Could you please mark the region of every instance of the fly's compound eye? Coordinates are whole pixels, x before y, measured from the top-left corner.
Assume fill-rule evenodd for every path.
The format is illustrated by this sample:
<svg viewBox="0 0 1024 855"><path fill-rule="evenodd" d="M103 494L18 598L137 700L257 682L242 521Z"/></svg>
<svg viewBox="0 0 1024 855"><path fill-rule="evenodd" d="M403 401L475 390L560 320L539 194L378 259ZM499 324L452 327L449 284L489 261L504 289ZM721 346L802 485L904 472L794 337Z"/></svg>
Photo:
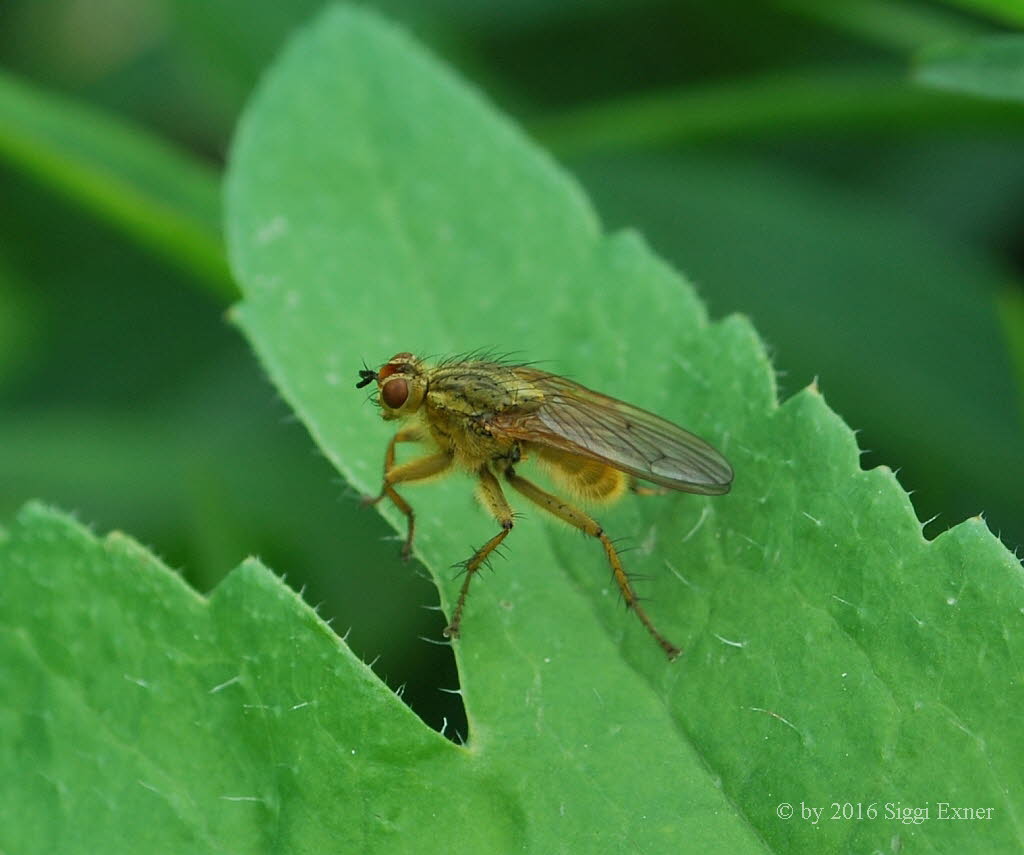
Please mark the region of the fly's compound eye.
<svg viewBox="0 0 1024 855"><path fill-rule="evenodd" d="M407 380L403 378L397 377L387 381L382 387L380 392L382 401L388 408L396 410L401 408L405 404L409 397L409 386Z"/></svg>

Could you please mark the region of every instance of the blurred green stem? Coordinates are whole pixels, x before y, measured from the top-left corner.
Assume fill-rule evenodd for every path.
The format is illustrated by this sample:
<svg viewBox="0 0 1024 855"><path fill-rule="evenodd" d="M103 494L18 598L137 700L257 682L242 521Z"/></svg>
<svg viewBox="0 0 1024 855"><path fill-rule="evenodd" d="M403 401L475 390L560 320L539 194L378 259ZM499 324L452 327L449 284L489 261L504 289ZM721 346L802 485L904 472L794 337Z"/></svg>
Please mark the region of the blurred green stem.
<svg viewBox="0 0 1024 855"><path fill-rule="evenodd" d="M957 95L927 91L893 75L871 70L838 72L828 69L805 69L798 72L762 76L686 88L592 105L533 122L531 128L535 136L561 156L592 151L647 147L711 139L748 138L767 133L780 135L811 131L827 131L835 134L917 132L937 128L986 127L1020 133L1024 128L1024 110Z"/></svg>
<svg viewBox="0 0 1024 855"><path fill-rule="evenodd" d="M0 156L16 170L33 176L59 195L78 204L189 273L220 301L230 301L238 295L228 270L220 234L219 177L215 171L142 130L88 105L41 91L8 74L0 73Z"/></svg>
<svg viewBox="0 0 1024 855"><path fill-rule="evenodd" d="M1007 349L1017 386L1019 414L1022 428L1024 430L1024 294L1016 282L1002 291L996 298L996 307L1003 329L1007 345Z"/></svg>
<svg viewBox="0 0 1024 855"><path fill-rule="evenodd" d="M929 45L941 42L963 41L992 32L991 28L955 12L932 6L923 6L917 3L903 3L890 0L846 0L824 3L819 0L779 0L780 7L852 36L867 44L875 45L904 54L915 52Z"/></svg>
<svg viewBox="0 0 1024 855"><path fill-rule="evenodd" d="M1024 26L1024 6L1017 0L945 0L946 5L955 7L973 15L984 16L1009 25Z"/></svg>

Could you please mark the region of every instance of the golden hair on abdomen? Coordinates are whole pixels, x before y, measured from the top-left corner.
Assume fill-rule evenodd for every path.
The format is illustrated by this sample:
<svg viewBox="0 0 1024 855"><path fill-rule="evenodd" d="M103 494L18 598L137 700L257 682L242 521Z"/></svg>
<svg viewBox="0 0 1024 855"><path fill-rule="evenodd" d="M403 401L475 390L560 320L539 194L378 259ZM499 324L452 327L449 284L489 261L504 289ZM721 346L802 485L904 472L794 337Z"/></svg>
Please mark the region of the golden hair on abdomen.
<svg viewBox="0 0 1024 855"><path fill-rule="evenodd" d="M605 504L619 500L629 485L630 479L628 475L606 464L575 455L570 455L553 448L541 447L536 449L538 459L545 465L559 484L577 497L593 502Z"/></svg>

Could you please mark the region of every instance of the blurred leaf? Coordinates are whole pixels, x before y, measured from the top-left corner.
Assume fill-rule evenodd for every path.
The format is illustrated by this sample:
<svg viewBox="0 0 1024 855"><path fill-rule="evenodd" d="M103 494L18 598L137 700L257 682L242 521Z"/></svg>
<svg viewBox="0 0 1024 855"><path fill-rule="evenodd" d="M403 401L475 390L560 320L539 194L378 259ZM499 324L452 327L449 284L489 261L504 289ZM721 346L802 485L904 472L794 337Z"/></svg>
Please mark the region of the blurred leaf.
<svg viewBox="0 0 1024 855"><path fill-rule="evenodd" d="M869 460L899 466L925 517L939 513L943 527L983 510L1012 546L1024 542L1019 506L1024 440L1014 408L1014 379L1003 343L995 301L1008 276L988 255L893 208L889 196L857 195L774 162L692 153L675 157L643 155L581 159L572 163L612 225L638 223L656 247L693 276L716 310L748 312L776 349L787 387L794 390L818 377L828 397L851 423L864 431L863 444L874 452Z"/></svg>
<svg viewBox="0 0 1024 855"><path fill-rule="evenodd" d="M973 94L993 98L1024 101L1024 35L1006 35L978 39L968 42L944 44L931 47L919 54L913 77L919 82L939 89Z"/></svg>
<svg viewBox="0 0 1024 855"><path fill-rule="evenodd" d="M233 296L234 288L225 264L218 223L219 211L218 192L214 174L164 143L108 115L71 100L44 93L0 71L0 157L124 231L134 239L188 271L222 298Z"/></svg>
<svg viewBox="0 0 1024 855"><path fill-rule="evenodd" d="M724 447L738 471L734 494L713 500L684 496L629 501L600 515L606 530L639 538L629 569L651 575L652 614L689 653L670 667L636 622L616 608L598 548L528 517L510 538L511 560L474 589L457 652L471 731L465 766L426 778L403 759L405 777L427 801L475 780L476 796L502 804L511 848L545 852L608 849L734 851L767 847L781 851L871 850L914 845L955 853L983 841L987 851L1009 851L1020 842L1011 818L1024 778L1016 759L1024 748L1015 720L1023 697L1015 662L1023 652L1013 632L1024 597L1020 567L976 519L926 543L907 497L888 470L860 471L853 435L810 388L778 408L769 365L747 322L737 318L710 327L691 289L629 233L606 238L578 188L472 92L400 34L365 13L335 9L293 42L246 112L232 158L227 191L231 256L247 298L237 314L272 377L331 459L361 491L376 489L386 430L352 383L362 358L373 364L400 350L445 354L484 345L553 360L554 368L686 424ZM420 511L417 544L449 610L459 583L446 568L495 529L468 501L468 483L460 478L410 491ZM836 798L871 801L882 791L907 806L943 799L994 807L994 820L982 828L902 825L892 820L818 826L776 818L778 802L789 800L827 808ZM407 807L410 799L383 793L372 800L374 817ZM486 813L445 822L470 837L489 827ZM373 834L371 813L354 821Z"/></svg>
<svg viewBox="0 0 1024 855"><path fill-rule="evenodd" d="M996 259L1009 256L1004 263L1011 264L1020 231L1020 199L1024 197L1024 158L1020 157L1021 139L1015 135L994 133L988 134L943 134L925 138L906 138L881 147L864 140L845 146L841 144L829 148L830 162L839 168L820 169L829 184L840 184L842 192L900 212L905 218L929 225L931 230L948 236L971 254L987 253ZM811 140L788 159L787 173L801 173L813 181L812 170L800 168L809 152L822 150ZM768 161L767 168L772 169L775 161Z"/></svg>
<svg viewBox="0 0 1024 855"><path fill-rule="evenodd" d="M13 376L17 376L33 331L33 308L24 283L17 280L17 274L8 263L3 253L0 251L0 389Z"/></svg>

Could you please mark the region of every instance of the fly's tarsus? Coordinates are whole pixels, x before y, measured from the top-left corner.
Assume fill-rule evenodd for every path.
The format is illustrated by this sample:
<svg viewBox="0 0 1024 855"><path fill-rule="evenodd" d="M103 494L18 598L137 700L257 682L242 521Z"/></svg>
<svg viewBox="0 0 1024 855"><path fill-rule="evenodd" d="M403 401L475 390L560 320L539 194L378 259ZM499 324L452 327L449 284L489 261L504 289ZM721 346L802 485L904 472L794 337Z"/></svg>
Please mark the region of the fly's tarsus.
<svg viewBox="0 0 1024 855"><path fill-rule="evenodd" d="M489 557L499 546L512 529L513 523L510 518L503 522L502 530L476 551L472 557L465 563L463 580L456 605L450 622L443 632L445 638L458 638L460 634L460 626L471 581L473 577L487 561Z"/></svg>

